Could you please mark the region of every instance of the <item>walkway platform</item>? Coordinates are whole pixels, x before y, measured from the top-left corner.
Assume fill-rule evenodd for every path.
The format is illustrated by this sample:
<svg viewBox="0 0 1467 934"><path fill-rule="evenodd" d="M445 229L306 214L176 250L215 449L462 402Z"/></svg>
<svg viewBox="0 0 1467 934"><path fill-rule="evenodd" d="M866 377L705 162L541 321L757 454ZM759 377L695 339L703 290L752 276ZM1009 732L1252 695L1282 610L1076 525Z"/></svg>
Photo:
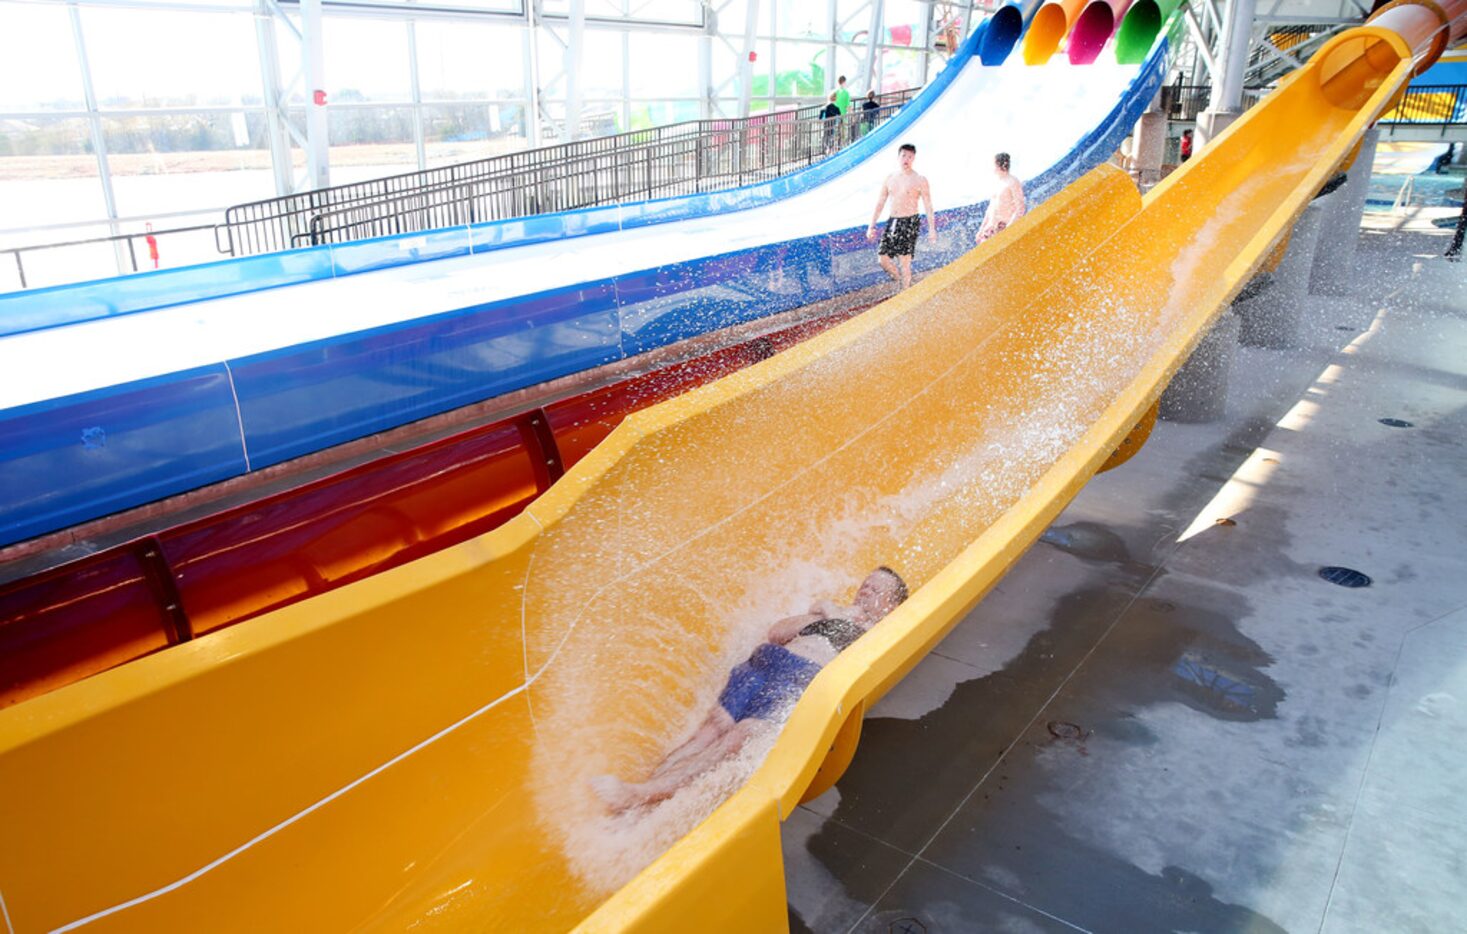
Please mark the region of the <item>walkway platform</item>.
<svg viewBox="0 0 1467 934"><path fill-rule="evenodd" d="M1225 422L1208 425L1160 424L1142 452L1126 465L1096 478L982 604L868 716L856 761L835 789L800 809L783 828L792 930L820 932L1059 931L1460 931L1467 849L1467 549L1467 270L1439 259L1452 233L1429 224L1443 209L1422 209L1408 218L1366 215L1353 296L1314 297L1301 350L1237 349ZM1372 585L1354 590L1321 579L1326 565L1360 570Z"/></svg>

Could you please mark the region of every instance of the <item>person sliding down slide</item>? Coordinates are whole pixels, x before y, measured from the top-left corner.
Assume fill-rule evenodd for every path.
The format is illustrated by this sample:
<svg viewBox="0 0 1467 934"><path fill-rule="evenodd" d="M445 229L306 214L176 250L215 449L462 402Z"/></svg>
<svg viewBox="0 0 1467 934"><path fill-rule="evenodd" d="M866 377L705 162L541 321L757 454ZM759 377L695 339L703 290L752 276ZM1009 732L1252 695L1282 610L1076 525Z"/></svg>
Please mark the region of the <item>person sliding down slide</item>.
<svg viewBox="0 0 1467 934"><path fill-rule="evenodd" d="M699 775L740 750L753 733L779 721L822 667L874 626L908 597L907 586L896 572L884 566L876 569L861 584L852 607L843 607L824 601L817 602L808 613L780 620L770 628L767 640L744 662L733 669L716 705L691 737L667 755L643 782L626 782L605 774L591 780L592 788L611 812L618 813L667 799Z"/></svg>

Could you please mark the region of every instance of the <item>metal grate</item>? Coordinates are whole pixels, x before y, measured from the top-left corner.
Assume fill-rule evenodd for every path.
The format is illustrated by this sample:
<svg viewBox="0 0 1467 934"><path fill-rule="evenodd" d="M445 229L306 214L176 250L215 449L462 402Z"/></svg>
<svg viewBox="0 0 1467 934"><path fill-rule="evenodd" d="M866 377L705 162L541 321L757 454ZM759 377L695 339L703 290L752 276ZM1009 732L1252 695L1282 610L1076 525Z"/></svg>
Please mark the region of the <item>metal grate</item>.
<svg viewBox="0 0 1467 934"><path fill-rule="evenodd" d="M1372 584L1372 579L1362 572L1351 568L1340 566L1325 566L1318 571L1319 577L1328 582L1340 586L1353 589L1367 587Z"/></svg>

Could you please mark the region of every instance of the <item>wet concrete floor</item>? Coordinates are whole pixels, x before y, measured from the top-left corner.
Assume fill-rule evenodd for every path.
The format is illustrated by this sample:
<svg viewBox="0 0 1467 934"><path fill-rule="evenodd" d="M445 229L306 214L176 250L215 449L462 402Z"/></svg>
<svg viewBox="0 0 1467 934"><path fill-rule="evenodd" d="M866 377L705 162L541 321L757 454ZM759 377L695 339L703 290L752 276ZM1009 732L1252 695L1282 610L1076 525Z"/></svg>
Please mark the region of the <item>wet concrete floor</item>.
<svg viewBox="0 0 1467 934"><path fill-rule="evenodd" d="M1467 931L1467 428L1467 269L1438 259L1447 241L1426 222L1368 214L1351 296L1312 296L1297 350L1238 349L1225 420L1207 425L1160 424L1144 450L1127 465L1096 478L985 600L868 716L857 757L835 789L792 814L784 829L791 930L816 932L1085 931L1109 932ZM1369 586L1349 588L1320 576L1331 565L1364 572Z"/></svg>

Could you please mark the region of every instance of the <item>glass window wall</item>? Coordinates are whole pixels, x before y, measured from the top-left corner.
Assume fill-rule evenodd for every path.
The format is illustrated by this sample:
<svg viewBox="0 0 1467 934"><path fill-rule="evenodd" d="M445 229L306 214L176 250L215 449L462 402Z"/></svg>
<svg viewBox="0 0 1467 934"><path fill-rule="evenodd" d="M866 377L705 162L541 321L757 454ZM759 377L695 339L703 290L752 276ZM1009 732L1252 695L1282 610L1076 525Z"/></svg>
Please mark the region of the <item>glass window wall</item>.
<svg viewBox="0 0 1467 934"><path fill-rule="evenodd" d="M337 104L412 102L412 75L409 58L408 35L404 21L328 16L323 24L325 67L330 103Z"/></svg>
<svg viewBox="0 0 1467 934"><path fill-rule="evenodd" d="M240 13L202 13L197 11L88 7L80 9L83 40L99 109L122 110L262 104L262 89L252 15Z"/></svg>
<svg viewBox="0 0 1467 934"><path fill-rule="evenodd" d="M151 219L162 226L198 223L198 213L273 195L304 171L300 142L288 142L290 166L273 166L267 88L286 93L290 123L302 133L308 97L296 29L260 18L266 8L254 0L79 0L73 3L0 1L0 246L14 239L5 232L29 231L29 243L76 239L86 233L129 232ZM564 70L570 0L548 0L532 35L525 0L326 0L323 36L331 181L337 183L478 159L562 138L568 84ZM579 76L582 133L603 134L712 116L738 116L748 0L713 1L714 34L708 45L712 86L704 89L704 8L700 0L587 0ZM862 0L838 0L833 23L829 0L761 0L748 105L756 113L820 101L837 74L846 73L860 91L870 7ZM921 33L927 5L919 0L886 0L886 24L879 34L876 73L882 89L914 86L923 76ZM296 0L279 0L285 14L298 23Z"/></svg>
<svg viewBox="0 0 1467 934"><path fill-rule="evenodd" d="M479 101L465 101L451 104L428 104L421 108L427 167L431 168L481 159L527 148L526 107L520 102L504 104Z"/></svg>
<svg viewBox="0 0 1467 934"><path fill-rule="evenodd" d="M528 100L528 89L522 27L474 22L422 19L415 23L419 84L424 101L485 100Z"/></svg>
<svg viewBox="0 0 1467 934"><path fill-rule="evenodd" d="M630 76L629 96L633 98L684 98L696 101L700 96L698 36L692 35L675 35L637 32L628 35Z"/></svg>
<svg viewBox="0 0 1467 934"><path fill-rule="evenodd" d="M85 109L84 95L68 12L64 7L14 3L0 3L0 76L0 111L11 112L54 111L79 111Z"/></svg>

